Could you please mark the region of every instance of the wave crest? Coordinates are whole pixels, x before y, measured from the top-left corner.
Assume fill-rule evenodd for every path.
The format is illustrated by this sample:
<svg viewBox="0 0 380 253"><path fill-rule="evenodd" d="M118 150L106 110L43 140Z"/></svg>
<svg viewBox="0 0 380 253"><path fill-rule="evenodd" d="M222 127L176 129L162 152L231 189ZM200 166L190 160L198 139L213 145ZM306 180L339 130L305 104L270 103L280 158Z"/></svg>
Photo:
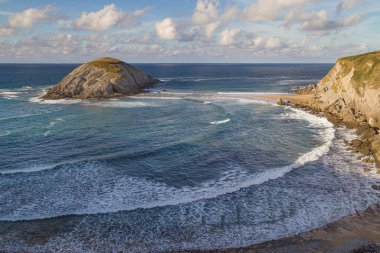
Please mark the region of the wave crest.
<svg viewBox="0 0 380 253"><path fill-rule="evenodd" d="M230 120L228 117L227 119L216 121L209 122L211 123L209 124L215 125L224 124L229 122Z"/></svg>

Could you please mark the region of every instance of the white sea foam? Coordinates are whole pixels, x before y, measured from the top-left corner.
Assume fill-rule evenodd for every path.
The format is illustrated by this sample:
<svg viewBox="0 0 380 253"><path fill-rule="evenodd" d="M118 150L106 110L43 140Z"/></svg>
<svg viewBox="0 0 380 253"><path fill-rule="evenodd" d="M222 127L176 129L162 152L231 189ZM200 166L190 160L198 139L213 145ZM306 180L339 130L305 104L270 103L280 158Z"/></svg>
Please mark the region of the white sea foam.
<svg viewBox="0 0 380 253"><path fill-rule="evenodd" d="M224 95L272 95L270 94L275 95L285 95L290 93L269 92L217 92L217 94Z"/></svg>
<svg viewBox="0 0 380 253"><path fill-rule="evenodd" d="M21 92L11 91L2 90L1 92L0 90L0 94L9 95L16 95L20 93Z"/></svg>
<svg viewBox="0 0 380 253"><path fill-rule="evenodd" d="M181 82L182 81L192 82L211 81L233 80L242 80L240 79L247 80L275 80L279 78L287 78L283 76L277 77L254 77L244 76L224 77L205 77L193 76L189 76L187 77L163 77L158 79L162 82L177 81Z"/></svg>
<svg viewBox="0 0 380 253"><path fill-rule="evenodd" d="M216 121L209 122L211 123L209 124L215 125L224 124L229 122L230 120L228 117L227 119Z"/></svg>
<svg viewBox="0 0 380 253"><path fill-rule="evenodd" d="M319 79L290 79L286 80L279 80L278 82L281 84L299 83L317 83L321 80Z"/></svg>
<svg viewBox="0 0 380 253"><path fill-rule="evenodd" d="M19 90L31 90L34 88L31 86L24 86Z"/></svg>
<svg viewBox="0 0 380 253"><path fill-rule="evenodd" d="M218 99L222 99L226 100L235 101L235 103L240 104L257 104L274 106L278 106L277 104L271 101L266 100L258 98L257 99L249 98L242 98L232 97L219 96L215 97Z"/></svg>
<svg viewBox="0 0 380 253"><path fill-rule="evenodd" d="M143 102L139 101L129 101L127 100L123 101L119 100L121 101L110 101L94 102L89 104L92 106L104 107L123 108L128 108L141 107L154 106L154 104L150 103Z"/></svg>
<svg viewBox="0 0 380 253"><path fill-rule="evenodd" d="M0 96L1 96L6 99L14 99L19 97L20 92L8 90L0 90Z"/></svg>
<svg viewBox="0 0 380 253"><path fill-rule="evenodd" d="M83 103L86 101L79 99L63 99L49 100L45 100L40 98L44 93L43 91L43 93L36 97L32 97L28 99L29 102L43 104L74 104Z"/></svg>
<svg viewBox="0 0 380 253"><path fill-rule="evenodd" d="M56 109L54 110L46 110L34 113L31 113L18 115L3 117L0 118L0 121L5 120L15 119L20 118L24 118L29 117L38 116L48 113L52 113L58 111L60 111L60 109Z"/></svg>
<svg viewBox="0 0 380 253"><path fill-rule="evenodd" d="M50 124L47 127L47 131L42 135L46 137L47 136L51 133L53 127L59 122L64 121L64 119L60 118L58 118L54 120L48 123Z"/></svg>
<svg viewBox="0 0 380 253"><path fill-rule="evenodd" d="M167 100L182 100L183 98L184 97L174 96L147 96L137 97L137 96L133 98L144 99L150 99ZM177 93L172 93L175 94ZM179 95L178 93L177 95Z"/></svg>
<svg viewBox="0 0 380 253"><path fill-rule="evenodd" d="M79 99L63 99L51 100L47 100L39 99L39 103L44 104L76 104L84 102L83 100ZM31 99L30 101L32 102Z"/></svg>
<svg viewBox="0 0 380 253"><path fill-rule="evenodd" d="M177 95L192 95L195 93L189 92L174 92L165 91L161 92L162 94Z"/></svg>
<svg viewBox="0 0 380 253"><path fill-rule="evenodd" d="M56 166L45 165L41 166L42 165L32 165L30 166L18 169L4 170L0 170L0 175L6 175L24 173L30 173L43 171L52 169Z"/></svg>
<svg viewBox="0 0 380 253"><path fill-rule="evenodd" d="M4 137L9 135L11 132L7 130L7 131L1 133L0 131L0 137Z"/></svg>
<svg viewBox="0 0 380 253"><path fill-rule="evenodd" d="M52 207L47 210L33 210L40 205L36 203L24 209L20 208L17 212L1 218L5 220L32 219L52 217L69 214L87 214L117 212L123 210L133 210L139 208L151 208L160 206L175 205L206 199L214 198L221 195L234 192L253 185L258 185L268 181L282 177L287 173L310 162L315 161L328 152L333 139L335 130L330 122L323 118L308 114L300 110L293 109L294 118L305 119L312 126L321 128L320 136L325 141L322 145L302 155L293 163L287 166L277 168L269 169L263 172L252 174L246 172L245 168L234 165L228 165L229 169L225 172L216 180L210 180L195 187L183 187L179 189L165 184L146 180L141 178L129 177L124 177L120 178L108 189L103 189L102 194L91 192L86 192L86 202L82 199L80 204L76 205L76 209L67 208L56 210ZM80 165L77 169L75 164L67 165L68 173L75 177L77 173L73 173L73 169L80 171L79 176L83 173L96 174L96 170L107 170L102 165L95 162L89 162L86 166ZM41 171L56 168L55 166L38 166L20 170L1 171L1 174L28 173ZM58 197L56 205L66 205ZM65 166L59 170L65 170Z"/></svg>

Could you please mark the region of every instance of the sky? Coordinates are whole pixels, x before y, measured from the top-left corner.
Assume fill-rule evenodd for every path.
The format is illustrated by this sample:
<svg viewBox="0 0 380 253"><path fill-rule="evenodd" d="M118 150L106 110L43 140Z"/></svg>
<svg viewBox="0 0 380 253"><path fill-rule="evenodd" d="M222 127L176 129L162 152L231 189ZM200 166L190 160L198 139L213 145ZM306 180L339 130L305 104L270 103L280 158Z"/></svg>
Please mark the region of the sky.
<svg viewBox="0 0 380 253"><path fill-rule="evenodd" d="M106 56L113 57L132 63L332 63L338 58L380 49L380 0L141 0L135 1L125 0L0 0L0 63L80 63Z"/></svg>

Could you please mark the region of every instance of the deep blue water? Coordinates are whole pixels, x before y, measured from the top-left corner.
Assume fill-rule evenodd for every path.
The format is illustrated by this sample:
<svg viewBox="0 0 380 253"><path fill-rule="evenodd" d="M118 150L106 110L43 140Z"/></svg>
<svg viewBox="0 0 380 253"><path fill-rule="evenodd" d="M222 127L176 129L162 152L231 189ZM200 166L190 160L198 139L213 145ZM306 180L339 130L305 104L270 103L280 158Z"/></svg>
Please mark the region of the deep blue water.
<svg viewBox="0 0 380 253"><path fill-rule="evenodd" d="M64 248L79 252L104 251L149 252L198 248L237 247L293 234L313 228L343 216L357 209L364 209L379 198L369 186L376 177L362 174L364 166L347 152L342 144L343 138L353 138L354 134L344 129L334 129L327 120L290 108L277 106L271 101L241 97L240 94L271 93L287 93L294 86L316 83L329 71L331 64L135 64L140 69L163 81L143 96L106 100L79 100L41 101L37 98L49 87L55 84L78 65L0 64L0 221L55 219L64 215L77 215L66 231L42 246L30 244L20 237L16 243L8 237L0 234L0 241L8 251L27 250L35 252L57 251Z"/></svg>

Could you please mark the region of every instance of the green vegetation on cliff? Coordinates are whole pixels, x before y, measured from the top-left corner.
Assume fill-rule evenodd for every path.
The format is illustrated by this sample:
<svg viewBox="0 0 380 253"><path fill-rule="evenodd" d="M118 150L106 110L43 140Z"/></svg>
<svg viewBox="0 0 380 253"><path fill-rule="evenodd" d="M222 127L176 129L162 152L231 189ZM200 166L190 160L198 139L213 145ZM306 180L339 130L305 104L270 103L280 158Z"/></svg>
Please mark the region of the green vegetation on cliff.
<svg viewBox="0 0 380 253"><path fill-rule="evenodd" d="M342 58L337 61L337 63L341 64L343 68L344 73L347 74L353 71L352 81L354 86L359 90L360 88L368 86L370 88L380 88L380 51L376 51L369 53Z"/></svg>

